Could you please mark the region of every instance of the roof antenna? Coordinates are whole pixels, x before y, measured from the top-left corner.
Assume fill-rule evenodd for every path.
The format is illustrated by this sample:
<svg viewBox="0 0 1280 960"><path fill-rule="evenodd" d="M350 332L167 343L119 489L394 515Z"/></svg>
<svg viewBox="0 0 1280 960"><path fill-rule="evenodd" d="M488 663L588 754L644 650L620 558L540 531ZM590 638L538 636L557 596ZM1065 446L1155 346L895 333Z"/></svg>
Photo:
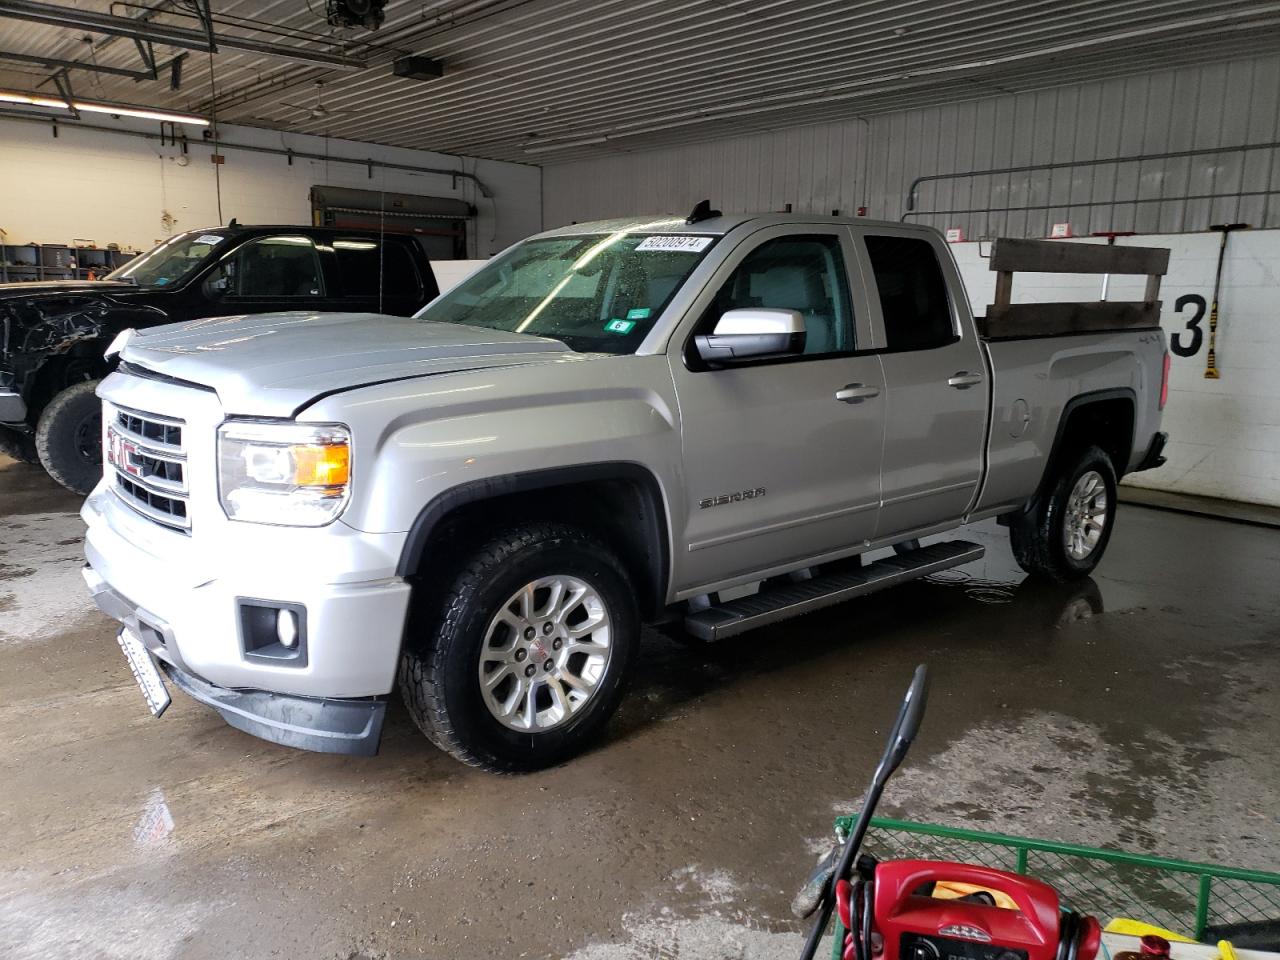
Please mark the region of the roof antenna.
<svg viewBox="0 0 1280 960"><path fill-rule="evenodd" d="M686 220L686 224L694 224L706 220L721 216L721 211L712 209L711 204L709 199L704 199L697 204Z"/></svg>
<svg viewBox="0 0 1280 960"><path fill-rule="evenodd" d="M237 219L233 217L230 221L228 225L229 228L234 228L238 227Z"/></svg>

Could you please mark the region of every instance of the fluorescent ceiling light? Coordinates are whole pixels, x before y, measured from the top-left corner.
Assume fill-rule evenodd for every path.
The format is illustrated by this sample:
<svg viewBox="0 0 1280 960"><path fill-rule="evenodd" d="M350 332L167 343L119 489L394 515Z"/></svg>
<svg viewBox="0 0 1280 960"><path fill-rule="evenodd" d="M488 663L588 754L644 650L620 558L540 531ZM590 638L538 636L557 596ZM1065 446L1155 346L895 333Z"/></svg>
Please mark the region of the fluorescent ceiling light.
<svg viewBox="0 0 1280 960"><path fill-rule="evenodd" d="M547 142L537 143L524 147L524 152L530 154L543 153L583 146L602 144L608 142L610 137L601 135L576 139L553 142Z"/></svg>
<svg viewBox="0 0 1280 960"><path fill-rule="evenodd" d="M116 104L76 100L72 100L69 105L64 99L20 92L0 90L0 102L69 110L73 108L78 111L90 112L203 126L209 126L209 120L195 115L157 109L147 109Z"/></svg>
<svg viewBox="0 0 1280 960"><path fill-rule="evenodd" d="M200 126L209 126L209 120L199 116L162 110L154 110L102 103L87 102L76 100L72 102L78 111L92 112L131 117L181 123Z"/></svg>
<svg viewBox="0 0 1280 960"><path fill-rule="evenodd" d="M0 102L39 106L63 109L69 109L65 101L55 98L9 91L0 91Z"/></svg>

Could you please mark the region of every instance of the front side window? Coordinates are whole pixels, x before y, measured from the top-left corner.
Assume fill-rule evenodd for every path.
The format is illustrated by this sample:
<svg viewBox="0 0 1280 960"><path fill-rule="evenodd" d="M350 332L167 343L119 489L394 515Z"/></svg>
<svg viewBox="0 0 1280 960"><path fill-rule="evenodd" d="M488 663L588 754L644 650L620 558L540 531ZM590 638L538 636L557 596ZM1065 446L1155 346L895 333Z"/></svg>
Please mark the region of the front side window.
<svg viewBox="0 0 1280 960"><path fill-rule="evenodd" d="M945 281L934 247L926 240L909 237L868 235L865 240L880 298L889 351L930 349L952 343L957 339Z"/></svg>
<svg viewBox="0 0 1280 960"><path fill-rule="evenodd" d="M542 238L527 241L492 262L416 314L422 321L453 323L548 337L562 341L576 351L634 353L674 294L716 241L710 236L658 234L649 235L624 231L617 233Z"/></svg>
<svg viewBox="0 0 1280 960"><path fill-rule="evenodd" d="M252 298L281 298L320 297L323 292L320 263L313 241L306 236L272 236L249 241L216 269L208 282L212 291L221 296Z"/></svg>
<svg viewBox="0 0 1280 960"><path fill-rule="evenodd" d="M752 307L796 310L803 315L805 326L805 356L848 352L856 349L851 301L841 245L838 237L826 235L784 237L764 242L747 256L717 293L706 319L711 327L727 310Z"/></svg>
<svg viewBox="0 0 1280 960"><path fill-rule="evenodd" d="M227 237L225 233L209 231L197 234L185 234L172 239L141 256L135 258L108 275L105 279L129 282L143 288L154 289L177 285L195 273Z"/></svg>

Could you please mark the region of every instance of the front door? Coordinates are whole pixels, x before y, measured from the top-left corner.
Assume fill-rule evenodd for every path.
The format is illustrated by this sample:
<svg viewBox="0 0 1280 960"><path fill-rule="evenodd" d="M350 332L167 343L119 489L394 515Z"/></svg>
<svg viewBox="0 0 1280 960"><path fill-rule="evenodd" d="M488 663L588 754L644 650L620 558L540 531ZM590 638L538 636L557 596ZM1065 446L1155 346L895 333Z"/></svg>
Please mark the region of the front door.
<svg viewBox="0 0 1280 960"><path fill-rule="evenodd" d="M855 312L860 284L851 284L852 239L846 228L826 225L789 225L758 231L728 257L693 310L698 320L671 344L670 358L681 414L687 509L684 556L674 558L678 589L687 589L814 559L857 545L873 535L879 498L884 382L879 359L874 353L858 354L859 342L869 343L870 325ZM806 332L804 355L708 369L692 351L692 336L711 329L726 310L747 307L784 308L803 313Z"/></svg>
<svg viewBox="0 0 1280 960"><path fill-rule="evenodd" d="M880 539L956 520L966 514L981 481L990 384L986 382L985 362L971 323L961 323L968 306L951 301L945 269L952 270L949 258L944 259L934 241L918 232L884 228L866 232L860 237L875 290L873 305L882 315L885 348L881 358L888 389L888 403L884 405L885 439L882 481L883 505L876 537ZM950 289L961 289L958 277L952 277Z"/></svg>
<svg viewBox="0 0 1280 960"><path fill-rule="evenodd" d="M248 241L225 257L203 282L202 290L211 304L208 315L249 314L297 310L321 311L341 309L341 302L326 290L319 254L312 239L303 235L270 235L256 238Z"/></svg>

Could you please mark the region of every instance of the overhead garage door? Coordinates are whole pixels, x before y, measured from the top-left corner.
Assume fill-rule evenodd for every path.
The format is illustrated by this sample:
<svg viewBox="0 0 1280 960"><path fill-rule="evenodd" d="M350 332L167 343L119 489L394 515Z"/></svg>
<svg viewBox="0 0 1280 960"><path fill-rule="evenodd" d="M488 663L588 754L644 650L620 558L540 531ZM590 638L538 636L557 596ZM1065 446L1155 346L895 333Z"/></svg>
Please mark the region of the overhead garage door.
<svg viewBox="0 0 1280 960"><path fill-rule="evenodd" d="M314 185L310 192L314 226L383 229L387 232L406 233L418 236L431 260L467 259L468 254L468 226L474 221L476 208L464 200Z"/></svg>

